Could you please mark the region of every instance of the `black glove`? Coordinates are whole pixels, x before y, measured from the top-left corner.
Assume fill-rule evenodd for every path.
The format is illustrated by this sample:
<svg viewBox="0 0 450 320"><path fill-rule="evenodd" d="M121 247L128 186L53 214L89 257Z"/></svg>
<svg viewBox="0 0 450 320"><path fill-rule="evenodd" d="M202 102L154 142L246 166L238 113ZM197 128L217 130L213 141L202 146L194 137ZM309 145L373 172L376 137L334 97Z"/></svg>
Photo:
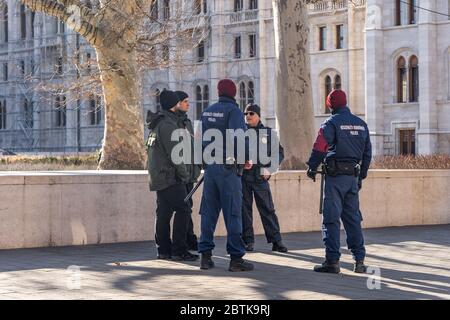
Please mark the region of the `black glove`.
<svg viewBox="0 0 450 320"><path fill-rule="evenodd" d="M315 182L316 181L316 177L317 171L314 171L310 169L308 169L307 174L307 176Z"/></svg>
<svg viewBox="0 0 450 320"><path fill-rule="evenodd" d="M360 177L358 180L358 190L360 191L362 188L362 180Z"/></svg>

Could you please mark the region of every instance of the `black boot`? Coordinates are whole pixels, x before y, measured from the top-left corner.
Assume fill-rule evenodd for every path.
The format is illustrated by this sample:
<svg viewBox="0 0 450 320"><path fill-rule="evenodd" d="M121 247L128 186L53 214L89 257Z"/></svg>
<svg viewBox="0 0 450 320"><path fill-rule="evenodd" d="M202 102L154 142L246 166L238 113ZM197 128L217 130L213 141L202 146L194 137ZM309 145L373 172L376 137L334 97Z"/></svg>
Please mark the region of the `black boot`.
<svg viewBox="0 0 450 320"><path fill-rule="evenodd" d="M359 260L361 261L356 261L355 265L354 266L354 272L357 273L367 273L367 266L364 265L364 260Z"/></svg>
<svg viewBox="0 0 450 320"><path fill-rule="evenodd" d="M202 253L201 256L201 262L200 269L205 270L210 269L215 267L214 263L212 259L212 254L210 253Z"/></svg>
<svg viewBox="0 0 450 320"><path fill-rule="evenodd" d="M229 271L233 272L248 271L252 271L254 268L253 264L250 263L241 258L232 258L231 262L230 260Z"/></svg>
<svg viewBox="0 0 450 320"><path fill-rule="evenodd" d="M314 267L314 271L316 272L325 273L332 273L336 274L340 273L340 270L339 261L332 262L327 260L321 265L317 265Z"/></svg>
<svg viewBox="0 0 450 320"><path fill-rule="evenodd" d="M285 246L281 240L280 241L274 242L272 247L272 251L276 251L284 253L288 252L288 250L286 246Z"/></svg>
<svg viewBox="0 0 450 320"><path fill-rule="evenodd" d="M245 245L245 250L249 252L255 251L254 250L254 243L249 243Z"/></svg>

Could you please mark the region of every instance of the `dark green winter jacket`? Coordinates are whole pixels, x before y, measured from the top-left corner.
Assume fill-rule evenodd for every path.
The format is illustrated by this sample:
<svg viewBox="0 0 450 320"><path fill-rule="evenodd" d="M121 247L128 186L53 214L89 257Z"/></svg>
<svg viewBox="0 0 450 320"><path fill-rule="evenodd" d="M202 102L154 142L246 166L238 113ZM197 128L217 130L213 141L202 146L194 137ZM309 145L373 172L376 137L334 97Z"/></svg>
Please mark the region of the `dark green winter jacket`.
<svg viewBox="0 0 450 320"><path fill-rule="evenodd" d="M179 115L170 111L163 110L156 114L154 114L150 117L149 126L150 131L147 142L148 160L148 169L150 178L149 185L151 191L156 191L163 190L171 186L178 184L185 184L189 182L190 176L186 165L182 163L180 164L174 164L171 158L172 150L179 142L175 141L171 141L172 134L175 130L180 129Z"/></svg>
<svg viewBox="0 0 450 320"><path fill-rule="evenodd" d="M189 177L189 183L196 183L198 178L201 173L201 165L195 164L194 160L194 150L195 146L194 143L194 139L195 139L193 126L191 121L185 112L177 111L179 118L179 126L186 129L189 134L191 145L191 162L186 166L188 171ZM201 148L201 143L200 146Z"/></svg>

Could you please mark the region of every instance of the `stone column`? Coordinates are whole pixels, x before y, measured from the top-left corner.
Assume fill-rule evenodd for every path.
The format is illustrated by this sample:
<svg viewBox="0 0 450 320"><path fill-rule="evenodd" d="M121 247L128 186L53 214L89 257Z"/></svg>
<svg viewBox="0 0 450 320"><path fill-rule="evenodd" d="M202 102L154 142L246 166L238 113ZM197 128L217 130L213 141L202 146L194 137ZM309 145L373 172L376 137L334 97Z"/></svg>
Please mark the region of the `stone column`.
<svg viewBox="0 0 450 320"><path fill-rule="evenodd" d="M266 125L273 127L276 125L275 120L275 107L274 94L277 90L274 86L274 60L267 60L274 55L273 48L274 43L273 34L273 23L268 22L272 15L272 5L270 0L259 1L258 16L259 20L257 54L259 61L259 96L258 98L262 114L262 119ZM255 86L255 92L257 89Z"/></svg>
<svg viewBox="0 0 450 320"><path fill-rule="evenodd" d="M384 112L383 108L384 88L384 52L382 24L382 20L383 0L368 0L366 7L366 22L365 45L365 70L366 74L365 81L366 120L368 124L371 135L374 155L383 155L384 127Z"/></svg>
<svg viewBox="0 0 450 320"><path fill-rule="evenodd" d="M348 102L351 109L356 115L364 115L365 111L365 102L363 98L364 90L364 69L363 71L364 63L364 43L362 27L364 23L364 16L365 12L363 7L355 8L355 4L349 3L348 6L348 25L346 37L347 37L348 55L348 92L349 100Z"/></svg>
<svg viewBox="0 0 450 320"><path fill-rule="evenodd" d="M228 76L226 72L226 59L219 58L223 56L227 57L232 54L229 49L231 39L227 38L226 31L224 25L225 23L229 23L230 19L229 14L220 14L218 13L231 12L231 7L229 7L227 1L214 1L211 10L211 34L215 36L210 37L211 43L211 56L209 56L211 81L210 86L210 102L217 101L218 97L217 88L218 81Z"/></svg>
<svg viewBox="0 0 450 320"><path fill-rule="evenodd" d="M419 15L419 40L418 44L419 76L419 110L420 118L419 131L417 132L418 154L433 154L437 152L438 148L438 136L437 132L438 127L436 98L437 92L437 77L439 64L437 62L437 35L435 22L436 15L430 12L424 10L420 10ZM421 7L436 11L436 0L422 0L420 3Z"/></svg>

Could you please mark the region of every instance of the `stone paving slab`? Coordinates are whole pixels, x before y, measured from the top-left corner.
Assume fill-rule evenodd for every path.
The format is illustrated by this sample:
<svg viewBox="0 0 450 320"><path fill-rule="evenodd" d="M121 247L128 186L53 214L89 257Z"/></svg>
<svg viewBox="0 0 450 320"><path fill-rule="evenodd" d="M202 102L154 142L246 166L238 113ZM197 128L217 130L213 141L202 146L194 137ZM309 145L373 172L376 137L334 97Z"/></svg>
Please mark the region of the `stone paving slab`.
<svg viewBox="0 0 450 320"><path fill-rule="evenodd" d="M315 264L322 262L324 253L320 232L285 234L283 239L290 250L287 254L271 252L263 237L256 237L256 252L247 254L246 258L255 263L255 272L231 273L227 271L229 259L225 251L226 238L218 238L214 258L217 268L206 271L199 270L198 262L185 263L156 260L156 250L154 242L145 242L92 246L12 250L0 250L0 299L152 299L187 299L191 300L212 299L248 300L255 299L450 299L450 225L389 228L365 230L367 249L367 264L380 270L380 289L376 289L378 281L374 276L353 274L352 261L348 251L344 249L341 266L343 272L339 275L326 275L314 273L312 269ZM71 266L76 266L81 271L77 273L66 270ZM345 235L342 233L342 245L345 246Z"/></svg>

